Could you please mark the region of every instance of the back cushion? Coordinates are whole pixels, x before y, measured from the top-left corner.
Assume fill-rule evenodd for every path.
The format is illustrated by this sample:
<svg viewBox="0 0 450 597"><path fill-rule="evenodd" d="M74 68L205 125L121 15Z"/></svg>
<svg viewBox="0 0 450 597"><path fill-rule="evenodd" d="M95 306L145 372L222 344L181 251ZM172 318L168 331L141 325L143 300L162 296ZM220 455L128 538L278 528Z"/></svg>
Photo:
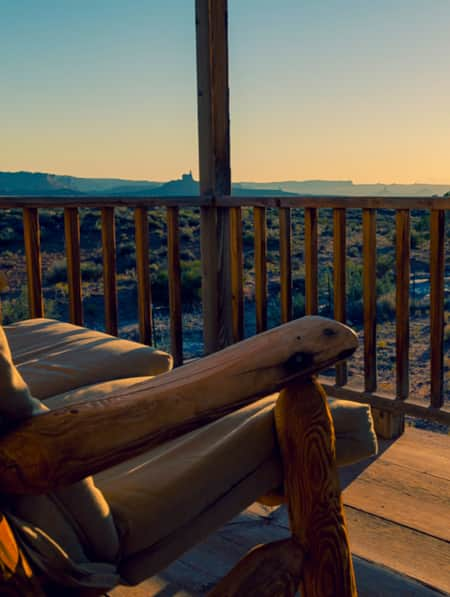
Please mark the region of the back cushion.
<svg viewBox="0 0 450 597"><path fill-rule="evenodd" d="M80 554L86 554L90 561L115 562L119 553L119 539L109 506L100 490L95 486L93 479L89 477L75 484L58 489L45 496L14 496L11 500L10 508L17 516L39 528L59 544L68 556L76 561L80 561ZM10 349L3 329L0 325L0 433L4 433L12 429L20 420L46 412L48 408L37 399L32 397L26 384L13 363Z"/></svg>

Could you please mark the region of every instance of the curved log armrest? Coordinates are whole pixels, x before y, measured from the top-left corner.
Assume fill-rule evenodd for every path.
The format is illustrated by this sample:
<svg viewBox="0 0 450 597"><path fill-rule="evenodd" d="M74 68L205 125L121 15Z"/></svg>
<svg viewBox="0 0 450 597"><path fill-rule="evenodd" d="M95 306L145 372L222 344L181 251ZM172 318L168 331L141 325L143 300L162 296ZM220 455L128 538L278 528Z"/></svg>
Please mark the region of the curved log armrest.
<svg viewBox="0 0 450 597"><path fill-rule="evenodd" d="M328 319L314 316L293 321L233 345L225 349L103 399L62 408L28 419L0 440L0 492L38 494L47 492L60 485L72 483L127 459L176 436L203 425L263 396L278 391L292 381L310 376L351 355L357 347L357 335L345 325Z"/></svg>

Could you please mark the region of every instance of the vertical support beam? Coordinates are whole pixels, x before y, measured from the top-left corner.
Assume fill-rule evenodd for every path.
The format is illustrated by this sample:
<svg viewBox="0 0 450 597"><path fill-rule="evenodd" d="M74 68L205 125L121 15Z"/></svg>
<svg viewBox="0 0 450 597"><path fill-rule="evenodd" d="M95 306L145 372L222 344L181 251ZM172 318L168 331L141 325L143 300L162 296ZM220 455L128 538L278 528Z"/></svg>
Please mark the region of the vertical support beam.
<svg viewBox="0 0 450 597"><path fill-rule="evenodd" d="M255 279L255 296L256 318L256 332L259 333L267 329L267 272L266 247L267 243L266 232L266 209L263 207L254 207L254 257Z"/></svg>
<svg viewBox="0 0 450 597"><path fill-rule="evenodd" d="M167 235L168 247L169 290L170 329L171 347L171 353L174 359L174 366L182 365L183 361L183 341L182 318L181 289L181 273L180 262L179 239L179 211L178 207L168 207L167 213L168 237Z"/></svg>
<svg viewBox="0 0 450 597"><path fill-rule="evenodd" d="M291 257L291 238L292 234L291 217L291 212L290 208L279 208L279 215L280 251L280 291L281 313L281 319L282 323L286 323L292 319L292 280Z"/></svg>
<svg viewBox="0 0 450 597"><path fill-rule="evenodd" d="M107 333L113 335L117 335L118 331L118 309L116 279L116 247L115 234L114 211L114 207L102 207L101 212L102 246L103 256L103 271L104 293L105 328Z"/></svg>
<svg viewBox="0 0 450 597"><path fill-rule="evenodd" d="M305 315L312 315L317 314L318 310L318 233L317 208L305 208L305 274Z"/></svg>
<svg viewBox="0 0 450 597"><path fill-rule="evenodd" d="M28 303L29 313L31 318L38 318L44 316L44 310L42 290L42 271L40 245L40 234L38 214L37 208L23 208L23 215L24 238L28 291Z"/></svg>
<svg viewBox="0 0 450 597"><path fill-rule="evenodd" d="M196 0L197 66L200 194L215 197L231 194L229 120L227 0ZM233 337L231 294L230 233L229 208L208 207L201 209L202 290L205 352L210 353L232 343Z"/></svg>
<svg viewBox="0 0 450 597"><path fill-rule="evenodd" d="M431 365L431 407L440 408L444 402L444 365L443 361L444 349L444 264L445 238L445 210L431 210L430 233L430 315Z"/></svg>
<svg viewBox="0 0 450 597"><path fill-rule="evenodd" d="M410 331L409 327L410 303L409 291L410 287L410 211L402 209L396 212L396 326L396 394L397 398L404 400L408 398L409 392L409 339Z"/></svg>
<svg viewBox="0 0 450 597"><path fill-rule="evenodd" d="M364 383L366 392L374 392L377 386L376 343L376 210L365 208L363 211L363 301L364 323Z"/></svg>
<svg viewBox="0 0 450 597"><path fill-rule="evenodd" d="M82 289L81 274L80 239L80 230L79 213L77 207L69 207L64 209L65 243L66 249L67 272L69 295L69 314L71 323L78 325L83 325Z"/></svg>
<svg viewBox="0 0 450 597"><path fill-rule="evenodd" d="M334 239L334 318L342 323L346 323L346 210L342 208L333 209ZM339 363L336 367L336 384L341 387L347 383L347 367L346 363Z"/></svg>
<svg viewBox="0 0 450 597"><path fill-rule="evenodd" d="M138 309L140 340L143 344L152 345L152 303L150 277L149 248L148 213L146 207L137 207L134 214L135 218L136 267L137 279L138 301Z"/></svg>
<svg viewBox="0 0 450 597"><path fill-rule="evenodd" d="M242 216L240 207L230 208L231 266L232 306L232 315L233 337L234 343L242 340L244 336L244 316L243 293L243 252L242 229Z"/></svg>

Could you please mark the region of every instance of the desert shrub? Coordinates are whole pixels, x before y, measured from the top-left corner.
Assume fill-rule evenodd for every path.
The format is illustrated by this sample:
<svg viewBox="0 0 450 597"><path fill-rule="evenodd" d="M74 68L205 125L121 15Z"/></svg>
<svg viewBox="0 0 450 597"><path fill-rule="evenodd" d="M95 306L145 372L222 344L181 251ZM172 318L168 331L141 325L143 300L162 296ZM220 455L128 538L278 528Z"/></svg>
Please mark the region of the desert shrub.
<svg viewBox="0 0 450 597"><path fill-rule="evenodd" d="M101 264L97 264L92 261L81 262L81 275L83 280L88 281L96 281L101 277L103 272L103 268Z"/></svg>
<svg viewBox="0 0 450 597"><path fill-rule="evenodd" d="M67 270L66 259L59 259L54 262L44 273L44 279L45 283L50 285L55 284L59 282L63 282L67 281Z"/></svg>
<svg viewBox="0 0 450 597"><path fill-rule="evenodd" d="M395 292L390 293L382 296L377 303L377 320L381 322L386 321L390 321L394 319L396 315L396 311Z"/></svg>
<svg viewBox="0 0 450 597"><path fill-rule="evenodd" d="M196 261L184 262L181 263L182 271L181 277L182 297L182 302L193 303L201 301L201 262L197 259Z"/></svg>
<svg viewBox="0 0 450 597"><path fill-rule="evenodd" d="M166 269L155 268L151 275L151 283L152 301L157 304L167 305L169 304L168 285L168 273Z"/></svg>
<svg viewBox="0 0 450 597"><path fill-rule="evenodd" d="M293 316L295 318L303 317L305 314L305 299L304 294L296 293L292 296Z"/></svg>
<svg viewBox="0 0 450 597"><path fill-rule="evenodd" d="M0 243L2 244L6 244L16 240L16 232L12 226L5 226L0 229Z"/></svg>

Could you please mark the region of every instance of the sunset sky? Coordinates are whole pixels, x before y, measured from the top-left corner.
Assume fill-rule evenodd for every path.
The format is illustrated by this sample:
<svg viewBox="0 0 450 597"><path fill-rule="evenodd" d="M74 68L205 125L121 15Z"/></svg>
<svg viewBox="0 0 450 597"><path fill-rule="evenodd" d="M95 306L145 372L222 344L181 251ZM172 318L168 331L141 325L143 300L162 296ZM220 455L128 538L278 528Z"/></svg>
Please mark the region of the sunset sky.
<svg viewBox="0 0 450 597"><path fill-rule="evenodd" d="M351 179L355 182L450 183L450 0L229 0L231 127L232 174L235 181L272 181L292 179ZM173 179L190 169L197 175L197 145L194 0L0 0L0 170L31 170L83 176L159 180Z"/></svg>

